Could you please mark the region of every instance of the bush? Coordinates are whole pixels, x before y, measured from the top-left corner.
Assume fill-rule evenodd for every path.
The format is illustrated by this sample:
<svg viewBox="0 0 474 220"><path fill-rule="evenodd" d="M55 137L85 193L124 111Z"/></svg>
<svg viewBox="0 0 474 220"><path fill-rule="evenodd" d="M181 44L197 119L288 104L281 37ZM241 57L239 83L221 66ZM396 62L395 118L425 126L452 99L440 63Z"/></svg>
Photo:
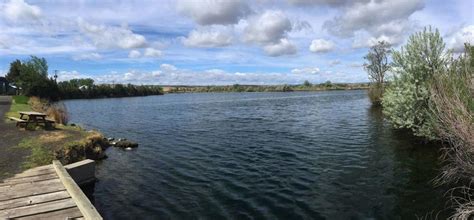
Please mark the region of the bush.
<svg viewBox="0 0 474 220"><path fill-rule="evenodd" d="M384 91L383 84L375 83L369 87L368 95L370 100L374 106L380 106L381 104Z"/></svg>
<svg viewBox="0 0 474 220"><path fill-rule="evenodd" d="M383 108L384 113L396 128L404 128L411 129L416 136L420 136L432 139L436 138L433 121L431 120L430 101L430 85L434 79L435 75L444 69L447 65L450 54L446 52L443 40L437 30L434 31L429 27L420 32L410 36L407 44L399 51L393 52L393 70L395 73L393 83L387 88L382 101Z"/></svg>
<svg viewBox="0 0 474 220"><path fill-rule="evenodd" d="M56 104L49 106L49 107L46 113L50 118L54 119L55 122L59 124L67 125L67 124L69 120L69 115L67 111L66 106L63 104Z"/></svg>

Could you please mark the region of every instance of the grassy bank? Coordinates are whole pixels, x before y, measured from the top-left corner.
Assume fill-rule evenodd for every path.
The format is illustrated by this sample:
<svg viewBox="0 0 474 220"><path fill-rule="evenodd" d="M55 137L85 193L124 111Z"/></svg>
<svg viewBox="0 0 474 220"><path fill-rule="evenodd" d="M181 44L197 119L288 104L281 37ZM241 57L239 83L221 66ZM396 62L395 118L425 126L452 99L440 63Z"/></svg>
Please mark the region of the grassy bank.
<svg viewBox="0 0 474 220"><path fill-rule="evenodd" d="M6 113L6 117L20 117L19 113L17 112L22 111L31 111L31 107L28 103L29 101L29 97L25 96L12 96L12 101L9 112Z"/></svg>
<svg viewBox="0 0 474 220"><path fill-rule="evenodd" d="M55 159L60 160L63 164L67 164L79 161L85 159L100 159L105 158L104 152L108 144L104 142L104 136L100 133L96 131L87 131L77 126L64 125L58 122L54 129L50 129L46 130L41 127L29 128L26 130L10 126L11 130L10 133L16 133L25 132L25 137L21 139L19 143L13 148L29 151L29 155L24 158L18 158L18 160L24 160L21 168L26 169L43 165L50 164ZM31 98L24 96L13 96L10 110L6 113L5 117L19 117L18 111L38 111L47 112L50 108L54 108L54 105L43 100L40 101L36 98Z"/></svg>

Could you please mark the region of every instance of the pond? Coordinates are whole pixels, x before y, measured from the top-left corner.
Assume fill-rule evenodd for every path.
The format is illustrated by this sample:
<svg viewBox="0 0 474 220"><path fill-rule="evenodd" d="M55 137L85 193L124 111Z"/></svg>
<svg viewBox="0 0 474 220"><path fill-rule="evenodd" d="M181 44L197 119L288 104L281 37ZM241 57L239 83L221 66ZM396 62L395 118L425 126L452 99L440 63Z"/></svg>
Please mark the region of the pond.
<svg viewBox="0 0 474 220"><path fill-rule="evenodd" d="M95 204L101 214L107 219L155 218L172 219L413 219L442 211L446 205L446 200L443 196L444 189L434 187L431 181L439 172L438 147L424 144L403 132L393 130L388 122L384 120L380 109L371 108L366 91L326 91L320 92L266 93L217 93L171 94L145 97L65 101L72 121L88 129L97 129L110 137L122 137L138 142L140 147L131 151L110 148L106 151L109 157L97 165L97 181L93 195ZM444 218L446 213L442 212L439 218Z"/></svg>

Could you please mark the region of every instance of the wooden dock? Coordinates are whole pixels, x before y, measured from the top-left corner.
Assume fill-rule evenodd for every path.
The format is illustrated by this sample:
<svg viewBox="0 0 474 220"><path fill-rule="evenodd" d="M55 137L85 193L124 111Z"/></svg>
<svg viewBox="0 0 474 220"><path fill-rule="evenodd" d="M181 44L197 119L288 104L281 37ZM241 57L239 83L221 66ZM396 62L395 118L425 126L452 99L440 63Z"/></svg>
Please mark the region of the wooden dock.
<svg viewBox="0 0 474 220"><path fill-rule="evenodd" d="M103 219L59 161L53 161L53 164L34 168L23 172L5 180L0 185L0 219L75 219Z"/></svg>

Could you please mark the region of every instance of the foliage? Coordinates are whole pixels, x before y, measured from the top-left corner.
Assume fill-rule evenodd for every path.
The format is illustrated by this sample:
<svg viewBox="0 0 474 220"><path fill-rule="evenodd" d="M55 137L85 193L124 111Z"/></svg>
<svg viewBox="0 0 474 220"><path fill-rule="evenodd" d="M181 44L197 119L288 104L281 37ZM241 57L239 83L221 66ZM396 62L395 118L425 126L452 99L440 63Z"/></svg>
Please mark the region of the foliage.
<svg viewBox="0 0 474 220"><path fill-rule="evenodd" d="M474 62L472 61L474 53L474 47L466 45L464 54L451 62L447 69L436 76L434 82L431 87L431 107L433 119L436 123L435 131L438 135L448 145L444 149L444 158L451 163L446 167L442 175L443 181L453 181L461 178L463 179L470 178L474 172L474 120L473 116L474 110L474 80Z"/></svg>
<svg viewBox="0 0 474 220"><path fill-rule="evenodd" d="M431 139L436 138L434 130L434 125L432 120L430 120L430 84L433 80L436 74L444 69L448 62L449 53L445 49L445 45L440 35L438 30L432 31L431 26L420 32L416 33L409 38L407 45L403 46L401 50L393 52L393 69L395 73L394 80L384 93L382 104L384 108L384 113L396 128L407 128L412 130L416 136L422 136Z"/></svg>
<svg viewBox="0 0 474 220"><path fill-rule="evenodd" d="M148 85L140 85L140 86L129 84L126 85L118 84L113 85L107 84L94 85L94 81L91 79L72 79L74 80L59 82L58 85L59 89L61 98L66 99L96 98L118 97L139 96L155 95L159 95L163 94L162 88L158 86Z"/></svg>
<svg viewBox="0 0 474 220"><path fill-rule="evenodd" d="M58 88L54 80L48 77L48 66L46 61L44 58L40 58L33 56L28 60L21 62L18 59L10 64L10 69L7 76L13 83L21 89L22 94L29 96L36 96L49 99L56 100L60 97L58 95L59 93Z"/></svg>
<svg viewBox="0 0 474 220"><path fill-rule="evenodd" d="M297 85L278 85L244 85L238 84L230 86L227 85L223 86L173 86L165 87L167 93L184 93L193 92L197 93L208 92L283 92L283 90L288 91L311 91L334 90L357 89L368 89L369 83L352 83L348 84L342 83L330 83L328 87L326 83L315 84L308 87L303 84Z"/></svg>
<svg viewBox="0 0 474 220"><path fill-rule="evenodd" d="M15 60L10 64L10 68L9 71L5 77L10 82L14 82L19 78L22 65L21 61L19 60Z"/></svg>
<svg viewBox="0 0 474 220"><path fill-rule="evenodd" d="M391 52L390 46L386 41L381 41L375 45L371 47L368 53L364 58L369 62L364 64L364 69L368 72L369 79L372 83L369 91L369 95L371 102L375 105L380 105L384 89L385 77L386 72L390 69L389 60L389 55Z"/></svg>
<svg viewBox="0 0 474 220"><path fill-rule="evenodd" d="M67 111L67 109L65 105L61 103L55 103L57 104L50 105L50 106L46 112L46 114L56 122L56 123L66 125L69 121L69 115Z"/></svg>
<svg viewBox="0 0 474 220"><path fill-rule="evenodd" d="M313 85L307 80L305 80L303 84L304 87L310 87Z"/></svg>

